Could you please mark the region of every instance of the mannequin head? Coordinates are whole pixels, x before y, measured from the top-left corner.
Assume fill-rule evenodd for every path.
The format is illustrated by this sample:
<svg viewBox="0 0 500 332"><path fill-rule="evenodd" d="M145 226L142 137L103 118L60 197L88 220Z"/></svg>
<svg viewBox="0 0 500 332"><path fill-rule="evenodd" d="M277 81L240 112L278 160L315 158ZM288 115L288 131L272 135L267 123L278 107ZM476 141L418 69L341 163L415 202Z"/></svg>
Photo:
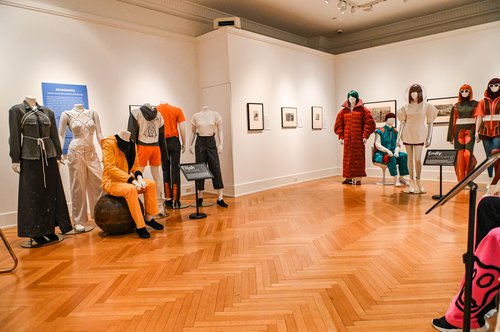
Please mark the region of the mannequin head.
<svg viewBox="0 0 500 332"><path fill-rule="evenodd" d="M84 109L84 105L82 104L74 104L74 109L77 110L82 110Z"/></svg>
<svg viewBox="0 0 500 332"><path fill-rule="evenodd" d="M386 123L387 126L391 127L391 128L395 126L396 119L396 115L395 114L391 112L386 114L384 119Z"/></svg>
<svg viewBox="0 0 500 332"><path fill-rule="evenodd" d="M464 101L468 101L472 100L473 96L472 86L471 88L471 86L467 84L463 84L460 88L459 92L458 99L459 102Z"/></svg>
<svg viewBox="0 0 500 332"><path fill-rule="evenodd" d="M348 101L351 106L356 106L359 100L359 95L357 91L353 90L351 90L347 95L347 97Z"/></svg>
<svg viewBox="0 0 500 332"><path fill-rule="evenodd" d="M202 106L201 110L204 111L209 111L209 107L207 106Z"/></svg>
<svg viewBox="0 0 500 332"><path fill-rule="evenodd" d="M421 85L415 84L411 86L409 90L409 94L408 99L410 103L421 103L423 100L423 93Z"/></svg>
<svg viewBox="0 0 500 332"><path fill-rule="evenodd" d="M489 98L493 100L500 96L500 79L498 78L494 78L489 81L486 93Z"/></svg>

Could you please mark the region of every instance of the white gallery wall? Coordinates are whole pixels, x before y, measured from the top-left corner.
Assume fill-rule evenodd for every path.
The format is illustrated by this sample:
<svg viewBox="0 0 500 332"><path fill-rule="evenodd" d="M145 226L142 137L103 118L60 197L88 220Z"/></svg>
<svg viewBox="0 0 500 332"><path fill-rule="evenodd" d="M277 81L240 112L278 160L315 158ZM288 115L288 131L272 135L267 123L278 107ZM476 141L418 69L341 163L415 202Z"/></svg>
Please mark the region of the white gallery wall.
<svg viewBox="0 0 500 332"><path fill-rule="evenodd" d="M340 105L346 98L347 92L353 89L358 91L365 102L397 99L398 109L405 104L404 93L407 87L415 83L421 84L426 88L428 98L435 98L457 96L461 84L468 83L473 87L475 100L482 99L489 79L500 76L500 45L497 41L500 34L500 21L487 24L368 49L344 54L336 56L335 96ZM431 149L449 149L453 146L446 141L448 125L434 125ZM422 178L435 180L439 178L439 167L423 166ZM484 147L480 143L475 146L474 152L479 162L485 159ZM367 161L367 172L369 176L381 176L381 170ZM453 167L443 167L444 179L456 181ZM488 178L485 172L480 178L479 182L487 182ZM367 149L367 160L370 160L371 149ZM373 136L367 145L373 145Z"/></svg>
<svg viewBox="0 0 500 332"><path fill-rule="evenodd" d="M162 100L182 108L188 120L199 107L196 47L195 38L160 33L154 35L135 31L133 26L128 29L115 28L111 25L97 24L84 20L69 18L39 11L0 5L0 85L2 89L0 96L0 104L4 111L3 119L0 123L0 152L2 183L0 194L0 226L16 224L18 177L11 169L8 144L8 110L12 105L22 102L26 95L33 95L42 103L41 82L77 84L87 85L90 107L99 113L104 136L111 135L127 127L128 104L158 103ZM67 169L64 165L61 169L67 196L69 197ZM190 162L195 158L186 152L181 158L181 162Z"/></svg>
<svg viewBox="0 0 500 332"><path fill-rule="evenodd" d="M335 114L334 56L236 29L228 29L229 68L231 83L231 112L235 193L239 195L291 183L338 174L338 145L332 131L332 125ZM255 132L247 131L247 105L249 103L263 103L264 109L266 130ZM281 128L281 107L296 107L298 112L298 128ZM324 130L312 130L311 106L323 106Z"/></svg>

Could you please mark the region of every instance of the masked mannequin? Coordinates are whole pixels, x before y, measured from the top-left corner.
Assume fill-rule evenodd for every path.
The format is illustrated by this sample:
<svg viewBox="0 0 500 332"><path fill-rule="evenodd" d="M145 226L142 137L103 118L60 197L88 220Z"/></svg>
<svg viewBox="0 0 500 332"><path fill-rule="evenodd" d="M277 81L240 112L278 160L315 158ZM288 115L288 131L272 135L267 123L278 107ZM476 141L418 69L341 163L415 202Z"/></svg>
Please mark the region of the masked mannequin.
<svg viewBox="0 0 500 332"><path fill-rule="evenodd" d="M438 112L434 106L424 101L424 97L423 88L417 84L413 84L408 91L408 97L409 103L403 106L399 111L397 115L401 125L397 142L397 146L401 146L401 142L404 144L408 155L408 165L410 177L410 182L409 189L403 192L419 194L426 193L420 180L422 167L422 152L424 147L429 147L432 140L433 122L437 116Z"/></svg>
<svg viewBox="0 0 500 332"><path fill-rule="evenodd" d="M474 168L477 163L473 153L475 138L475 124L474 113L479 102L473 100L473 92L471 86L467 84L465 84L460 87L458 98L459 101L454 105L451 112L448 130L447 140L453 144L454 148L458 150L457 160L455 166L455 170L458 182L459 181L463 180Z"/></svg>
<svg viewBox="0 0 500 332"><path fill-rule="evenodd" d="M94 207L102 193L101 185L102 173L102 168L95 150L93 139L95 132L99 145L103 138L98 114L94 111L85 109L82 104L75 104L72 110L64 111L61 115L59 126L59 137L63 148L65 142L66 128L69 128L73 134L73 138L69 145L67 158L70 178L70 185L72 201L72 214L76 232L81 232L85 231L85 226L88 220L87 207L87 196L89 201L92 219L94 216Z"/></svg>
<svg viewBox="0 0 500 332"><path fill-rule="evenodd" d="M223 149L223 139L222 118L218 112L210 110L208 106L203 106L201 111L194 114L191 120L192 128L192 137L190 145L190 153L195 153L196 162L203 162L208 164L208 167L214 177L212 180L213 186L217 191L218 196L217 201L217 205L224 207L229 207L223 200L223 185L221 169L218 155L222 153ZM203 201L202 194L204 187L204 180L198 180L198 205L201 206ZM215 135L218 139L218 145L216 141ZM196 140L196 146L194 144Z"/></svg>
<svg viewBox="0 0 500 332"><path fill-rule="evenodd" d="M408 182L404 177L409 174L407 166L407 154L403 152L400 152L400 147L396 145L398 133L395 127L395 123L396 117L394 113L388 113L385 117L386 124L381 128L377 128L375 131L375 146L377 151L374 154L374 162L381 164L382 163L388 165L389 172L394 179L394 186L399 187L408 184ZM398 176L398 170L397 166L399 166L399 179Z"/></svg>
<svg viewBox="0 0 500 332"><path fill-rule="evenodd" d="M128 125L128 129L131 133L131 140L137 144L138 159L142 172L149 163L151 173L155 182L156 186L158 211L160 215L164 216L162 192L162 185L163 181L161 175L162 156L166 156L166 150L164 136L164 120L157 110L147 102L138 109L133 109L130 113Z"/></svg>
<svg viewBox="0 0 500 332"><path fill-rule="evenodd" d="M342 105L343 108L338 113L334 126L334 132L338 135L340 142L344 146L343 167L343 177L346 179L341 183L346 184L361 184L361 177L366 177L365 166L365 144L369 137L375 131L375 122L370 111L364 107L363 102L356 91L352 90L347 95L347 99Z"/></svg>
<svg viewBox="0 0 500 332"><path fill-rule="evenodd" d="M147 225L157 230L165 228L153 219L154 215L158 214L158 207L156 203L156 185L154 181L143 178L136 152L135 143L131 139L131 133L127 131L121 131L117 134L103 139L102 144L104 170L103 168L102 188L111 195L125 198L132 217L136 225L136 233L141 238L148 238L151 236L145 226ZM145 215L143 215L138 198L138 194L144 194L144 199Z"/></svg>
<svg viewBox="0 0 500 332"><path fill-rule="evenodd" d="M500 78L492 78L490 81L484 94L484 99L479 101L475 114L477 119L476 124L476 139L478 143L482 139L485 152L487 157L491 156L493 150L500 149ZM488 174L491 179L493 176L493 166L488 169Z"/></svg>
<svg viewBox="0 0 500 332"><path fill-rule="evenodd" d="M12 106L9 112L9 127L10 131L9 144L13 170L20 175L18 199L18 237L30 237L37 245L44 245L53 242L57 242L60 238L55 234L54 227L59 226L61 232L66 233L72 229L71 224L57 162L61 157L61 150L54 113L49 109L38 104L35 98L27 95L23 103Z"/></svg>
<svg viewBox="0 0 500 332"><path fill-rule="evenodd" d="M181 190L180 165L180 158L185 149L186 143L185 122L185 118L181 108L170 105L162 101L157 109L162 115L164 122L164 138L167 152L162 161L165 195L166 199L164 203L167 208L181 208L180 198ZM182 142L182 146L179 140L179 135Z"/></svg>

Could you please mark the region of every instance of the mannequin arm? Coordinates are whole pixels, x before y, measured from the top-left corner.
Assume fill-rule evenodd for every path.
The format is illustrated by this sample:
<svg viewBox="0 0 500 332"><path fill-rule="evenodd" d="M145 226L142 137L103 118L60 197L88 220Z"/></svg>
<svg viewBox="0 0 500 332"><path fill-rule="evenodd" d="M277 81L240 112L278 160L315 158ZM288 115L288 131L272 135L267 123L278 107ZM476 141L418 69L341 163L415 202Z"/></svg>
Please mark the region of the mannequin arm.
<svg viewBox="0 0 500 332"><path fill-rule="evenodd" d="M185 122L181 122L180 124L179 122L179 132L182 144L182 154L185 150L186 144L186 133Z"/></svg>
<svg viewBox="0 0 500 332"><path fill-rule="evenodd" d="M104 138L102 133L100 121L98 113L94 111L93 114L93 118L95 125L96 131L96 135L98 142L102 149L102 142L103 138Z"/></svg>
<svg viewBox="0 0 500 332"><path fill-rule="evenodd" d="M401 145L402 134L403 134L406 123L405 122L401 122L400 124L400 128L398 134L397 140L396 142L396 146L400 147Z"/></svg>
<svg viewBox="0 0 500 332"><path fill-rule="evenodd" d="M196 126L194 125L192 125L192 132L190 145L189 150L191 154L194 154L194 145L196 137Z"/></svg>
<svg viewBox="0 0 500 332"><path fill-rule="evenodd" d="M427 136L425 143L425 146L426 148L430 146L431 145L433 129L433 123L428 123L427 125L428 129Z"/></svg>
<svg viewBox="0 0 500 332"><path fill-rule="evenodd" d="M377 133L375 133L375 146L377 149L378 150L388 154L389 154L391 157L393 153L388 149L381 144L381 138L379 134Z"/></svg>
<svg viewBox="0 0 500 332"><path fill-rule="evenodd" d="M218 153L221 154L223 150L223 135L222 122L217 126L218 132L217 136L218 138L219 143L218 146Z"/></svg>
<svg viewBox="0 0 500 332"><path fill-rule="evenodd" d="M61 146L64 148L66 131L67 127L69 123L69 119L66 112L63 112L60 118L59 129L58 133Z"/></svg>
<svg viewBox="0 0 500 332"><path fill-rule="evenodd" d="M483 121L483 116L480 116L480 115L476 117L475 132L476 138L476 142L480 142L481 140L480 136L479 135L479 131Z"/></svg>
<svg viewBox="0 0 500 332"><path fill-rule="evenodd" d="M56 122L55 115L56 114L52 113L50 115L51 128L50 126L50 137L54 145L56 152L56 158L58 161L61 160L62 150L59 137L58 134Z"/></svg>

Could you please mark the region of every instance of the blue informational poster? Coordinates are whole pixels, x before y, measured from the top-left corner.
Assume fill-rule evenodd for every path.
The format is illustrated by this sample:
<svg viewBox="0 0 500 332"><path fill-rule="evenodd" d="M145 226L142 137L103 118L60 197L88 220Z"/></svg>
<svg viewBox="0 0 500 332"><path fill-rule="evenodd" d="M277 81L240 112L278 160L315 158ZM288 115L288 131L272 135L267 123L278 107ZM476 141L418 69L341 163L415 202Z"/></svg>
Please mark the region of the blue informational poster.
<svg viewBox="0 0 500 332"><path fill-rule="evenodd" d="M57 126L59 127L60 118L63 111L71 110L75 104L83 104L85 109L89 109L87 86L85 85L80 85L56 83L48 83L42 82L43 105L51 109L55 114ZM65 142L63 148L63 154L67 154L67 150L70 142L73 136L69 128L66 132Z"/></svg>

